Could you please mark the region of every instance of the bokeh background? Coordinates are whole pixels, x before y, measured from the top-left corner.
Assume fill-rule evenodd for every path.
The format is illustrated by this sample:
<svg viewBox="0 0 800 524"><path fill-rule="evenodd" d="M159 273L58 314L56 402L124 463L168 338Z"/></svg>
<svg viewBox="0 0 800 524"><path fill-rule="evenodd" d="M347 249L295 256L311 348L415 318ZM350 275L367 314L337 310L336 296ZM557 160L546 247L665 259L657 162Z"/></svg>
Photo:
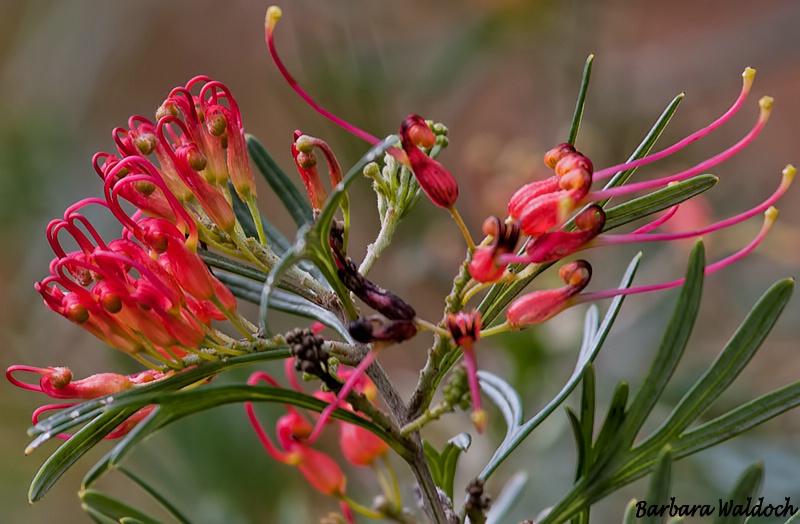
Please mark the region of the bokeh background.
<svg viewBox="0 0 800 524"><path fill-rule="evenodd" d="M376 135L392 133L405 115L413 111L449 125L451 146L439 158L453 171L461 187L460 211L474 233L488 214L501 214L516 185L543 175L542 152L565 139L585 57L597 55L578 147L600 167L626 158L675 93L688 93L660 144L665 145L708 123L727 108L738 92L744 66L759 70L751 100L729 124L681 153L638 173L654 177L692 165L737 141L755 121L757 98L767 93L777 98L770 124L752 147L713 170L722 180L697 208L681 217L683 225L722 218L754 205L773 191L785 163L800 162L797 125L800 114L800 4L791 0L723 0L655 2L628 0L500 0L375 2L370 0L294 0L285 3L277 44L293 73L323 105ZM366 146L318 116L289 89L270 62L263 41L264 3L241 0L102 2L86 0L3 1L0 33L0 364L67 365L79 376L109 370L135 371L135 366L45 308L31 284L45 275L51 255L43 234L45 224L75 200L101 193L89 160L95 151L112 149L110 131L133 114L151 115L170 89L201 73L225 82L238 99L247 130L259 137L289 173L291 133L297 128L330 141L345 167L356 161ZM128 466L160 489L198 523L313 522L334 506L308 491L297 472L272 462L260 448L237 405L183 421L151 439L129 458ZM700 321L667 399L674 402L706 367L763 290L780 277L797 275L800 267L800 209L796 187L783 199L781 219L760 249L744 261L708 278ZM714 503L750 461L765 461L767 501L781 502L787 496L800 506L800 413L792 412L742 437L677 464L675 494L682 503ZM0 382L0 520L13 523L88 522L75 495L82 475L100 454L81 461L42 502L27 506L26 486L54 444L23 458L30 413L44 399ZM375 279L411 301L425 318L435 319L464 247L453 222L430 203L422 201L374 272ZM529 414L545 403L569 375L580 335L582 310L569 312L546 325L480 348L481 366L499 372L519 388ZM573 459L565 416L559 412L522 446L488 486L496 496L504 480L520 468L532 477L509 523L528 518L555 501L571 482ZM601 397L606 401L617 380L629 380L635 389L662 333L675 293L630 298L597 363ZM794 299L762 350L716 409L720 410L800 378L798 299ZM689 242L647 247L640 283L677 278L683 270ZM410 392L425 349L423 341L389 351L382 359L403 392ZM353 255L358 258L378 227L367 182L355 189L356 212ZM596 272L592 290L613 286L637 248L589 253ZM481 468L502 433L501 417L495 412L489 434L475 440L459 471L460 487ZM718 259L748 242L760 225L757 220L707 238L709 257ZM641 482L599 504L596 522L618 522L627 498L645 495ZM126 500L149 507L145 494L113 472L101 486ZM434 427L425 435L437 443L468 427L463 412ZM291 224L264 187L261 199L265 213L290 236ZM353 472L349 481L354 495L367 503L371 486L369 473ZM100 224L111 235L118 226Z"/></svg>

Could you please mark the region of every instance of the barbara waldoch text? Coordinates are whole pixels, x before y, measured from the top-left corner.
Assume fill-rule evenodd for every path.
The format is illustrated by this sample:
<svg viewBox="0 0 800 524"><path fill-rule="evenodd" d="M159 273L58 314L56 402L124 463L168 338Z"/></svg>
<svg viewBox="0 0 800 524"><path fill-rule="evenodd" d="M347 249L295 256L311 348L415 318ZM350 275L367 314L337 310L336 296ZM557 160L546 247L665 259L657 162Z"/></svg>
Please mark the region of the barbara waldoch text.
<svg viewBox="0 0 800 524"><path fill-rule="evenodd" d="M718 505L704 504L678 504L675 497L671 497L669 504L649 504L645 501L636 502L636 518L658 516L683 517L687 516L698 517L712 516L716 514L723 517L733 516L762 517L789 517L795 514L800 507L796 507L790 503L790 497L785 497L783 503L779 504L764 503L764 497L760 497L754 501L752 497L747 497L746 503L738 503L733 500L718 499Z"/></svg>

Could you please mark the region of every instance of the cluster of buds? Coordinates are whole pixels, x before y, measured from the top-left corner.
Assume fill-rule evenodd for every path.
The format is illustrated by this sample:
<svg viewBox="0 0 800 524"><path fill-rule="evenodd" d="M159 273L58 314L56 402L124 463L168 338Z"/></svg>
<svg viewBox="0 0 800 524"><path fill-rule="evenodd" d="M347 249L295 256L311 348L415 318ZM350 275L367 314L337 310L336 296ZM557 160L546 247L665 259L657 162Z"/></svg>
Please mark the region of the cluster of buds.
<svg viewBox="0 0 800 524"><path fill-rule="evenodd" d="M346 478L338 462L331 456L312 447L315 441L312 431L312 421L292 406L286 405L287 412L278 419L275 430L278 446L274 444L258 420L252 403L246 403L245 407L250 421L266 451L277 461L296 467L310 484L321 493L338 499L346 522L355 522L352 510L378 519L384 516L357 503L346 495ZM337 420L340 449L346 461L357 467L370 466L374 468L385 491L384 495L392 500L390 512L399 511L400 503L395 486L387 485L376 463L385 457L389 449L388 445L374 434L355 424ZM366 376L360 375L355 380L354 389L370 402L374 401L377 392L373 383ZM263 372L255 372L248 381L249 386L264 381L275 387L281 387L272 377ZM287 360L286 377L294 389L303 391L291 368L291 361ZM314 396L329 403L335 401L335 393L328 391L317 391ZM343 380L354 378L353 369L339 369L339 377ZM360 416L365 416L354 410L350 404L345 403L340 406ZM386 467L392 467L385 460Z"/></svg>
<svg viewBox="0 0 800 524"><path fill-rule="evenodd" d="M39 392L55 399L64 400L89 400L116 394L169 376L172 372L164 373L153 370L148 370L126 376L114 373L99 373L80 380L73 380L72 372L67 367L54 367L42 368L20 365L13 365L6 370L6 378L12 384L23 389ZM108 439L118 438L125 435L153 410L155 406L147 406L137 411L106 437ZM46 404L33 411L32 418L33 424L37 424L41 415L49 411L72 408L76 403ZM19 372L35 373L41 376L38 384L23 382L13 375ZM68 439L71 435L58 433L57 438ZM29 448L26 453L33 450Z"/></svg>

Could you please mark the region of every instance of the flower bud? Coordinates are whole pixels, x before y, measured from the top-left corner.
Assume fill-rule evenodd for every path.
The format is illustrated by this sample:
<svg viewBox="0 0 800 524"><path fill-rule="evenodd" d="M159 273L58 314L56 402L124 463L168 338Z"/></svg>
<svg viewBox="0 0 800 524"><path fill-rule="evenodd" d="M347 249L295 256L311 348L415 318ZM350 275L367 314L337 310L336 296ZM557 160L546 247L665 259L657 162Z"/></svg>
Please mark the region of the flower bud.
<svg viewBox="0 0 800 524"><path fill-rule="evenodd" d="M433 133L428 127L426 122L419 115L409 115L402 123L400 129L401 144L408 158L413 173L420 187L434 204L440 207L449 208L454 205L458 197L458 185L451 173L438 162L432 159L419 149L417 143L428 144L431 136L435 140ZM423 130L427 128L428 134Z"/></svg>

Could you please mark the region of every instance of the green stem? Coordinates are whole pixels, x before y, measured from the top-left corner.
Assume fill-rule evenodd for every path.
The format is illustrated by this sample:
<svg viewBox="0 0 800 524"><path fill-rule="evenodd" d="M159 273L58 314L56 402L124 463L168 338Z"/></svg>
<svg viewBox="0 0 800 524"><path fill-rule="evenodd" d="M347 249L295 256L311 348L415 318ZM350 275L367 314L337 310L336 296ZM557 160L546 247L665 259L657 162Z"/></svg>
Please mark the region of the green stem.
<svg viewBox="0 0 800 524"><path fill-rule="evenodd" d="M407 435L415 431L420 429L430 422L439 419L443 414L452 412L454 408L447 401L443 400L431 409L427 409L423 414L402 427L400 430L401 435Z"/></svg>
<svg viewBox="0 0 800 524"><path fill-rule="evenodd" d="M363 275L367 274L378 258L381 254L390 244L400 220L398 210L393 206L388 206L378 235L373 243L369 244L366 255L359 268L359 272Z"/></svg>

